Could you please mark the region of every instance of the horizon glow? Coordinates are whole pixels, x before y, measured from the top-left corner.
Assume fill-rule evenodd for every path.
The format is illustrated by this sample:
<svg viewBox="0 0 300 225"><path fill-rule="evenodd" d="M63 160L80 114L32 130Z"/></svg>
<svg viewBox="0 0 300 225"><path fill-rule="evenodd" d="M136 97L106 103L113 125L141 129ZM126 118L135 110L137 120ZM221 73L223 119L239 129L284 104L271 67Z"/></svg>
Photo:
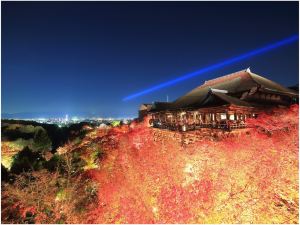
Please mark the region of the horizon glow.
<svg viewBox="0 0 300 225"><path fill-rule="evenodd" d="M122 100L125 101L131 100L138 97L155 91L161 89L165 87L171 86L177 83L191 78L200 75L204 73L218 69L232 64L249 58L272 50L292 43L298 40L300 35L296 34L289 37L276 42L272 43L260 48L249 51L238 56L233 57L221 62L219 62L190 73L188 73L179 77L159 84L148 88L139 92L129 95L123 98Z"/></svg>

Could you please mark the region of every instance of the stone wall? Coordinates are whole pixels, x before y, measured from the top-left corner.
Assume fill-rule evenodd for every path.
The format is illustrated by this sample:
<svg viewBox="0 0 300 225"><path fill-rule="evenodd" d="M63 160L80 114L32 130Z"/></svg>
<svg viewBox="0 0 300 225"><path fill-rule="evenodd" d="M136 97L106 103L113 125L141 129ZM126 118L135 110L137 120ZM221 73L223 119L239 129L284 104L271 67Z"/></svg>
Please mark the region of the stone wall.
<svg viewBox="0 0 300 225"><path fill-rule="evenodd" d="M152 128L153 132L154 141L161 142L164 140L169 140L176 141L184 145L192 144L196 142L205 140L218 141L228 137L232 137L236 136L237 137L243 133L247 133L250 134L250 132L251 128L235 130L230 132L218 129L202 128L198 130L192 131L183 132L175 131L171 131L166 129Z"/></svg>

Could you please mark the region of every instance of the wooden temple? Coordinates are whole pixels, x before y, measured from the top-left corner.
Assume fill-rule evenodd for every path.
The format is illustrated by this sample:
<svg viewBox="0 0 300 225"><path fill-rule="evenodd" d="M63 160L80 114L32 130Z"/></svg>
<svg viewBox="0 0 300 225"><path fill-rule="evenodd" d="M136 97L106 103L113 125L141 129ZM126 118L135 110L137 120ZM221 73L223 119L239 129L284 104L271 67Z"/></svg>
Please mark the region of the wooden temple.
<svg viewBox="0 0 300 225"><path fill-rule="evenodd" d="M185 131L203 128L218 128L230 130L237 128L244 128L247 126L246 119L256 117L260 112L269 110L273 107L285 107L298 102L298 92L294 90L284 87L277 83L251 72L249 68L241 71L224 76L208 81L179 98L173 102L155 102L152 104L145 104L141 105L139 112L140 119L147 115L150 116L149 124L154 127Z"/></svg>

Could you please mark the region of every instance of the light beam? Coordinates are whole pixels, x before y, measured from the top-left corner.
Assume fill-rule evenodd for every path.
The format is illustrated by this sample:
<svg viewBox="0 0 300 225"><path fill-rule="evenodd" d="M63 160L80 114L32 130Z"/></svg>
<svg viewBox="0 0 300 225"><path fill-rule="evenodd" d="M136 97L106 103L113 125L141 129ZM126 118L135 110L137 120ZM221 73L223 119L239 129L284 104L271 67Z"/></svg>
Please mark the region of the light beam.
<svg viewBox="0 0 300 225"><path fill-rule="evenodd" d="M167 81L157 85L151 87L136 93L127 96L127 97L123 98L123 101L127 101L135 98L155 91L175 84L182 81L186 80L204 73L218 69L232 64L249 58L272 50L285 45L290 44L298 40L299 39L299 35L297 34L284 39L279 41L265 46L245 53L235 57L230 58L226 60L203 68L198 70L191 73L186 74L172 80Z"/></svg>

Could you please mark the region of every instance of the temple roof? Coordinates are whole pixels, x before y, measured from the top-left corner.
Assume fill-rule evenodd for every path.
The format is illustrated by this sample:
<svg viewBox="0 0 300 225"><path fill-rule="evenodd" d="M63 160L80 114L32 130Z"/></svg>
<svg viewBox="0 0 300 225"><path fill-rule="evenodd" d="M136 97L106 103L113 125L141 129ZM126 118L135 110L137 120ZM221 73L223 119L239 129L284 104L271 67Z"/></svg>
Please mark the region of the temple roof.
<svg viewBox="0 0 300 225"><path fill-rule="evenodd" d="M220 92L210 91L208 94L206 99L204 99L204 101L199 104L199 108L201 105L202 107L209 106L214 104L225 105L221 103L230 104L231 104L239 106L243 106L252 107L253 105L245 101L241 100L238 98L230 96Z"/></svg>
<svg viewBox="0 0 300 225"><path fill-rule="evenodd" d="M185 108L206 107L214 101L219 103L224 102L231 104L243 106L251 106L249 103L240 99L241 95L246 91L250 92L254 92L259 89L267 92L278 93L293 96L298 96L297 92L256 74L251 72L249 68L245 70L239 71L231 74L207 81L203 84L199 86L173 102L169 103L155 103L153 107L153 111L168 110L166 109L172 110L181 109Z"/></svg>
<svg viewBox="0 0 300 225"><path fill-rule="evenodd" d="M141 103L139 110L150 110L152 106L152 104L147 103L143 103L142 105Z"/></svg>
<svg viewBox="0 0 300 225"><path fill-rule="evenodd" d="M167 110L172 108L173 110L173 104L170 102L155 102L152 107L151 111L156 111Z"/></svg>

